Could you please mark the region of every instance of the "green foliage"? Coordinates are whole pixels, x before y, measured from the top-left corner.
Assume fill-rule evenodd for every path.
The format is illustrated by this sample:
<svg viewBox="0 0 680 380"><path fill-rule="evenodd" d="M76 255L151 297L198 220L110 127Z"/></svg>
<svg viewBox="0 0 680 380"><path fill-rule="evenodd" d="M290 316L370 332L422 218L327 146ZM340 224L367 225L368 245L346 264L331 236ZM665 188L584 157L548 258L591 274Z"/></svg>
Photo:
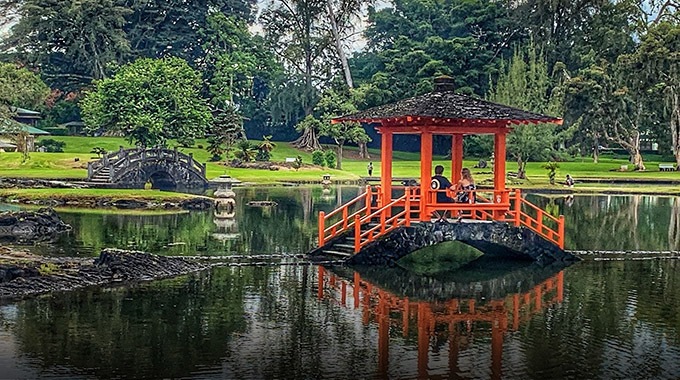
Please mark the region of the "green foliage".
<svg viewBox="0 0 680 380"><path fill-rule="evenodd" d="M303 161L302 157L299 155L298 155L292 165L296 170L298 170L302 167Z"/></svg>
<svg viewBox="0 0 680 380"><path fill-rule="evenodd" d="M312 163L315 165L321 166L325 166L326 163L325 160L324 152L320 150L315 150L312 154Z"/></svg>
<svg viewBox="0 0 680 380"><path fill-rule="evenodd" d="M551 161L541 166L548 171L548 176L550 184L553 185L555 184L556 173L558 168L559 168L559 164L555 161Z"/></svg>
<svg viewBox="0 0 680 380"><path fill-rule="evenodd" d="M208 152L212 153L213 158L219 157L224 154L226 159L228 160L232 148L236 141L241 138L244 134L242 126L242 118L234 108L228 106L223 110L218 109L214 112L213 123L211 129L211 135L208 139Z"/></svg>
<svg viewBox="0 0 680 380"><path fill-rule="evenodd" d="M235 153L235 157L245 162L248 162L253 160L255 156L256 152L251 143L247 140L240 140L237 145L237 150Z"/></svg>
<svg viewBox="0 0 680 380"><path fill-rule="evenodd" d="M114 77L95 82L95 90L89 93L82 102L83 112L83 119L88 129L95 130L103 128L111 132L123 133L130 141L144 147L165 145L168 139L177 139L180 144L187 146L193 144L193 139L203 137L206 127L211 121L211 115L205 102L201 95L201 77L180 58L164 58L162 59L141 59L121 67L116 73Z"/></svg>
<svg viewBox="0 0 680 380"><path fill-rule="evenodd" d="M336 153L332 150L326 150L324 153L324 160L329 168L332 168L336 166L337 157Z"/></svg>
<svg viewBox="0 0 680 380"><path fill-rule="evenodd" d="M488 75L495 73L504 54L509 53L513 43L521 40L524 34L516 32L522 29L519 21L511 18L504 3L489 0L455 1L432 3L425 0L407 0L392 3L391 7L369 12L369 26L365 33L369 47L368 52L353 61L355 76L364 84L358 88L365 94L361 108L383 104L430 91L433 87L432 78L445 73L453 77L460 92L482 94L487 93Z"/></svg>
<svg viewBox="0 0 680 380"><path fill-rule="evenodd" d="M15 112L9 107L39 108L43 107L50 91L46 84L41 80L39 76L25 68L19 68L15 64L7 63L0 63L0 119L11 117Z"/></svg>
<svg viewBox="0 0 680 380"><path fill-rule="evenodd" d="M131 11L116 0L87 1L67 0L56 1L48 0L26 0L21 3L17 10L19 22L12 27L12 35L3 43L3 50L11 52L21 60L43 70L51 85L62 88L72 86L73 82L86 85L92 79L103 79L109 71L109 64L123 63L124 57L130 52L130 45L123 28Z"/></svg>
<svg viewBox="0 0 680 380"><path fill-rule="evenodd" d="M50 263L42 263L38 268L40 275L44 276L53 274L59 269L56 264Z"/></svg>
<svg viewBox="0 0 680 380"><path fill-rule="evenodd" d="M101 147L95 147L89 152L95 154L100 158L107 154L108 153L107 150Z"/></svg>
<svg viewBox="0 0 680 380"><path fill-rule="evenodd" d="M58 141L53 139L42 139L39 143L40 146L45 147L46 151L49 152L63 152L63 149L66 145L66 143L62 141Z"/></svg>
<svg viewBox="0 0 680 380"><path fill-rule="evenodd" d="M271 141L272 135L266 135L268 136L263 136L263 138L262 142L258 145L258 149L264 151L269 152L273 151L277 144Z"/></svg>
<svg viewBox="0 0 680 380"><path fill-rule="evenodd" d="M501 64L501 71L496 85L491 87L489 99L495 102L539 113L559 115L562 108L563 98L562 82L560 78L551 78L548 73L547 64L544 57L537 51L535 45L531 44L523 49L517 48L506 69L505 64ZM553 156L555 152L555 145L557 141L557 128L552 124L522 124L514 127L507 140L509 154L516 159L518 164L518 178L525 178L525 171L527 160L544 160Z"/></svg>

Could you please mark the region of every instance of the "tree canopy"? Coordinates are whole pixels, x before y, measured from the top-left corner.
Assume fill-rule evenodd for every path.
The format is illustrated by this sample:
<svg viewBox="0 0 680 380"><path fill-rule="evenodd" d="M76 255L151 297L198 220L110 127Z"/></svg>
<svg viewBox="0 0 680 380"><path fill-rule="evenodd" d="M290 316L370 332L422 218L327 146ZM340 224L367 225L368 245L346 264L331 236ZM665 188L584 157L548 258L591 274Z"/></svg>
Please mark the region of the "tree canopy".
<svg viewBox="0 0 680 380"><path fill-rule="evenodd" d="M204 136L206 127L211 123L211 115L205 101L201 96L201 79L199 74L180 58L164 58L158 59L142 58L119 68L112 77L95 82L95 87L82 102L84 121L88 129L95 131L104 130L108 132L125 136L132 142L145 147L167 144L167 139L177 139L180 144L191 144L195 138Z"/></svg>

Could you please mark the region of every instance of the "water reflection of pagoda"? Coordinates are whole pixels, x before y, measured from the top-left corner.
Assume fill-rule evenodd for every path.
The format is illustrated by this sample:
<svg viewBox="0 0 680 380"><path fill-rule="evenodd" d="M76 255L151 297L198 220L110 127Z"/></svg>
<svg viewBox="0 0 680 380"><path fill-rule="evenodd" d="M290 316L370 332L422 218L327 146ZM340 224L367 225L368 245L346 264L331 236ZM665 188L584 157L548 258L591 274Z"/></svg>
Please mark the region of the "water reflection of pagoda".
<svg viewBox="0 0 680 380"><path fill-rule="evenodd" d="M500 379L502 374L502 362L503 342L506 332L518 330L521 323L530 319L552 304L562 302L563 298L563 271L559 271L551 277L535 285L531 290L520 293L509 294L502 298L483 302L473 299L463 299L453 298L447 301L419 301L411 300L407 297L400 297L361 278L359 272L354 272L352 281L346 280L319 266L318 281L318 299L329 298L346 307L351 307L363 310L362 323L367 326L371 320L378 324L378 371L381 377L388 377L390 329L400 329L403 337L408 337L410 329L417 328L417 362L418 378L449 377L430 374L430 344L434 338L438 341L447 338L449 347L448 364L448 374L454 378L459 371L458 364L460 351L466 349L474 337L475 324L491 324L491 360L490 367L492 379Z"/></svg>

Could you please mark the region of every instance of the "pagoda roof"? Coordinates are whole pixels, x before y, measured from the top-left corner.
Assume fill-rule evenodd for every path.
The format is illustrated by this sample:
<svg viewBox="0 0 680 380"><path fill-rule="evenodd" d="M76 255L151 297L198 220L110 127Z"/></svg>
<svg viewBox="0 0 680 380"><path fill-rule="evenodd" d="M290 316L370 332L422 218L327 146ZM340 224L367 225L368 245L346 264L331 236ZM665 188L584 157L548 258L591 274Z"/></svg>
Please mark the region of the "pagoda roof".
<svg viewBox="0 0 680 380"><path fill-rule="evenodd" d="M375 107L352 114L333 119L334 122L354 121L368 123L375 123L395 125L426 124L430 123L434 126L461 125L473 126L499 122L504 124L551 123L561 124L563 119L520 109L457 93L451 90L436 90L426 94Z"/></svg>

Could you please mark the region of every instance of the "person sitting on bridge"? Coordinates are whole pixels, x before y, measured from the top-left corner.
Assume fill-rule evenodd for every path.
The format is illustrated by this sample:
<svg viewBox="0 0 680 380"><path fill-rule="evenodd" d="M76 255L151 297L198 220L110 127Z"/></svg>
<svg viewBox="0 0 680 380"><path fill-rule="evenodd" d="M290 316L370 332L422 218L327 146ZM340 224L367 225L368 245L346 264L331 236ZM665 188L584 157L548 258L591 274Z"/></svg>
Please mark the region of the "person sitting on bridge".
<svg viewBox="0 0 680 380"><path fill-rule="evenodd" d="M474 203L476 202L476 198L474 194L474 190L476 190L476 185L474 179L472 178L470 170L467 168L463 168L461 172L461 178L458 182L455 188L456 194L456 203ZM472 202L471 201L470 195L472 195Z"/></svg>
<svg viewBox="0 0 680 380"><path fill-rule="evenodd" d="M443 176L444 167L438 164L435 168L435 174L432 178L431 183L431 189L437 191L436 196L436 203L453 203L456 201L448 196L446 190L449 189L453 191L455 188L452 184L447 178ZM447 211L446 210L441 214L437 211L433 211L436 217L438 222L446 222L446 215Z"/></svg>
<svg viewBox="0 0 680 380"><path fill-rule="evenodd" d="M432 178L431 183L431 189L437 191L436 195L436 199L437 203L451 203L456 202L447 195L445 190L449 189L453 191L455 188L452 184L447 178L443 176L444 168L442 165L437 165L435 168L435 174Z"/></svg>

